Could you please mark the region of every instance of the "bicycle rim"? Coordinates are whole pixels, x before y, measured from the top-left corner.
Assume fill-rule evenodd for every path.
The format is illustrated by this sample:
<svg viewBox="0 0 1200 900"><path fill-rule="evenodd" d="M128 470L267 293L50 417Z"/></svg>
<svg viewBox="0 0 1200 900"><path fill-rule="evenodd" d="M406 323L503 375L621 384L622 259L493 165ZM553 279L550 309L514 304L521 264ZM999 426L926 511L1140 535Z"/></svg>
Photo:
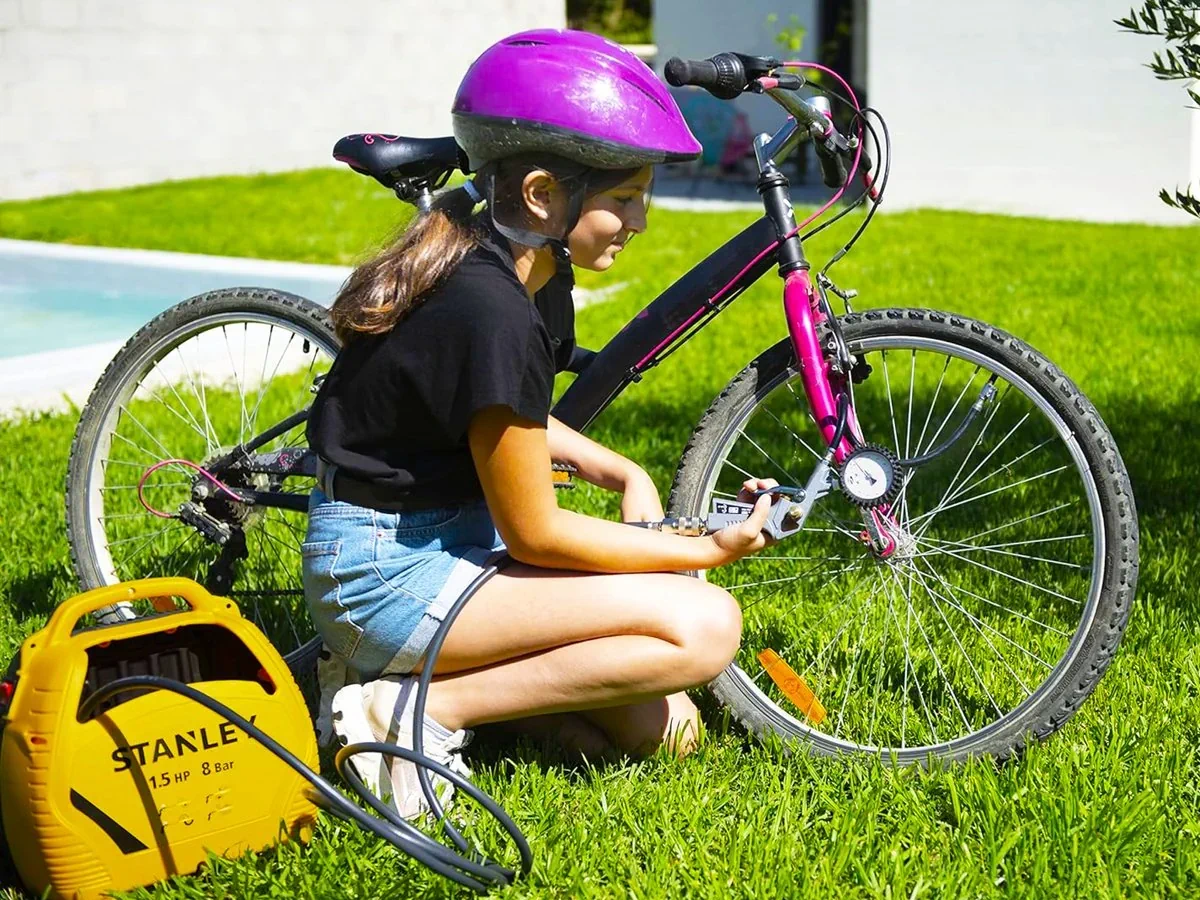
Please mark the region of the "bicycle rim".
<svg viewBox="0 0 1200 900"><path fill-rule="evenodd" d="M894 509L899 549L892 558L881 561L863 544L861 510L837 491L819 501L802 535L706 575L738 597L745 620L742 648L730 672L741 690L768 714L776 731L803 737L830 751L901 752L906 758L963 753L1011 726L1058 688L1084 645L1096 613L1103 582L1105 535L1097 485L1071 427L1045 396L1008 365L971 347L930 337L897 334L852 340L850 348L874 368L869 378L852 389L865 440L884 445L906 459L926 452L948 438L989 376L997 375L998 397L945 456L911 471ZM794 369L765 384L727 426L703 475L699 507L706 509L714 496L732 496L746 476L767 477L802 486L822 446Z"/></svg>

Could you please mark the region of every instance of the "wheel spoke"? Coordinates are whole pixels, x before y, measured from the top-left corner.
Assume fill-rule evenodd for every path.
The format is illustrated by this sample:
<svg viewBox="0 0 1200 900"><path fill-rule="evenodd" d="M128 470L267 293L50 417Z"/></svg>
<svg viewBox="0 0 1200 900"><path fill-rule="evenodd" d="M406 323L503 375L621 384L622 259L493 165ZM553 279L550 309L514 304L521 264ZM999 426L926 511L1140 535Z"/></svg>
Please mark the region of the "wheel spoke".
<svg viewBox="0 0 1200 900"><path fill-rule="evenodd" d="M773 465L784 475L790 485L798 485L802 482L794 476L773 458L764 450L743 430L738 432L743 436Z"/></svg>
<svg viewBox="0 0 1200 900"><path fill-rule="evenodd" d="M1018 649L1040 662L1037 657L973 615L945 595L937 594L939 598L949 606L960 613L976 631L992 650L997 659L1027 695L1033 693L1011 666L1006 656L994 645L983 629L987 628ZM940 582L944 588L951 588L935 571L929 569L928 574ZM920 567L916 566L914 570L920 572ZM931 593L937 593L930 588Z"/></svg>
<svg viewBox="0 0 1200 900"><path fill-rule="evenodd" d="M920 538L915 538L917 543L929 546L934 549L918 554L925 556L932 556L941 554L945 552L941 547L948 546L956 546L965 552L980 551L1026 559L1069 568L1081 571L1087 571L1089 567L1067 561L997 549L993 549L954 541L937 541Z"/></svg>
<svg viewBox="0 0 1200 900"><path fill-rule="evenodd" d="M966 484L947 499L954 500L1002 472L1010 470L1013 465L1050 443L1054 438L1048 438L996 469L987 475L970 484Z"/></svg>
<svg viewBox="0 0 1200 900"><path fill-rule="evenodd" d="M889 372L887 361L887 350L882 350L881 354L883 365L885 384L885 393L887 398L889 413L889 419L893 433L893 446L899 451L900 443L898 433L894 406L893 403Z"/></svg>
<svg viewBox="0 0 1200 900"><path fill-rule="evenodd" d="M211 437L209 441L209 447L220 446L220 441L215 429L212 425L208 412L207 399L202 378L198 388L195 380L191 374L191 370L180 348L181 345L176 345L172 351L179 360L184 370L185 376L191 388L199 403L205 426Z"/></svg>
<svg viewBox="0 0 1200 900"><path fill-rule="evenodd" d="M1041 621L1026 614L1020 612L959 585L957 589L959 593L974 597L982 602L1044 629L1064 637L1070 637L1069 633ZM932 568L927 560L926 565Z"/></svg>
<svg viewBox="0 0 1200 900"><path fill-rule="evenodd" d="M894 566L887 566L889 573L905 597L906 602L913 611L913 616L923 640L929 651L937 670L948 690L952 701L959 713L966 728L970 729L971 725L958 699L952 683L942 666L941 661L925 629L919 612L913 603L910 590L911 586L911 578L906 585L901 582Z"/></svg>
<svg viewBox="0 0 1200 900"><path fill-rule="evenodd" d="M1048 392L1027 357L1008 347L962 338L962 326L931 319L929 334L905 321L858 323L847 329L848 347L874 367L873 376L840 388L852 392L858 440L870 435L905 459L929 453L962 428L961 440L926 466L902 469L885 527L896 543L885 559L863 548L861 516L871 516L836 489L811 508L804 543L748 556L714 579L739 598L747 623L739 659L750 663L730 676L762 689L734 695L733 705L758 706L777 731L809 739L825 750L905 751L905 760L977 749L989 733L999 742L1040 695L1051 673L1092 652L1075 630L1094 618L1104 537L1096 478L1107 477L1088 463L1093 434L1080 430L1079 417ZM769 476L796 485L826 450L797 370L781 361L766 367L760 359L757 380L740 377L714 406L723 430L708 429L702 472L682 471L683 483L698 484L695 503L739 498L737 481ZM800 695L753 658L768 648L793 668ZM984 383L997 389L982 415L968 412ZM810 717L803 697L809 691L827 705L823 715Z"/></svg>
<svg viewBox="0 0 1200 900"><path fill-rule="evenodd" d="M137 417L132 414L124 404L119 407L121 412L137 425L139 429L157 445L164 455L158 459L173 459L178 457L173 453L167 449L165 445L146 428ZM155 454L148 454L153 458Z"/></svg>
<svg viewBox="0 0 1200 900"><path fill-rule="evenodd" d="M819 460L821 457L809 444L777 416L767 407L763 405L762 410L788 432L790 436L805 448L814 458Z"/></svg>
<svg viewBox="0 0 1200 900"><path fill-rule="evenodd" d="M987 629L1006 642L1040 664L1048 670L1053 668L1050 664L1025 647L1017 643L1000 631L972 614L963 607L948 598L944 598L948 604L979 625ZM928 573L938 580L945 589L952 593L963 593L964 589L950 584L934 569L926 564Z"/></svg>
<svg viewBox="0 0 1200 900"><path fill-rule="evenodd" d="M937 441L954 414L966 393L972 386L982 367L977 364L968 382L964 385L947 414L942 421L937 430L931 438L927 447L923 450L919 447L917 449L924 453L927 452L937 445Z"/></svg>
<svg viewBox="0 0 1200 900"><path fill-rule="evenodd" d="M1058 467L977 495L936 508L911 519L911 523L930 520L936 515L948 509L959 507L985 498L1058 473L1070 467L1067 463ZM924 534L927 529L923 527L920 534Z"/></svg>
<svg viewBox="0 0 1200 900"><path fill-rule="evenodd" d="M929 588L928 584L916 568L912 567L906 571L906 575L911 578L915 576L928 596L943 622L950 632L957 647L998 716L1003 716L1003 711L990 691L959 637L957 632L947 618L934 594Z"/></svg>
<svg viewBox="0 0 1200 900"><path fill-rule="evenodd" d="M856 650L852 662L850 672L846 679L846 683L834 731L834 737L839 736L850 692L851 686L854 682L854 677L861 654L868 616L871 606L871 596L863 604L863 615L858 637L856 643Z"/></svg>
<svg viewBox="0 0 1200 900"><path fill-rule="evenodd" d="M823 564L817 564L798 575L793 579L786 579L781 581L792 581L807 577L814 574L825 574L824 570L830 567ZM739 605L743 612L775 596L782 588L777 588L764 596L747 603ZM832 577L860 564L856 562L830 573L827 577Z"/></svg>
<svg viewBox="0 0 1200 900"><path fill-rule="evenodd" d="M811 623L806 624L806 634L818 633L821 625L835 612L841 609L852 599L857 597L867 583L864 578L851 590L842 595L841 599L828 608L820 617ZM778 650L779 656L786 658L807 635L802 634ZM831 574L831 578L853 568L862 568L862 562L856 565L848 566ZM763 668L751 681L757 681L763 675L767 673ZM797 603L784 612L786 616L794 611L799 604ZM802 674L807 674L810 670L812 663L810 662Z"/></svg>
<svg viewBox="0 0 1200 900"><path fill-rule="evenodd" d="M935 505L935 509L942 507L952 494L958 479L998 412L1004 399L1008 394L1007 388L993 406L969 449L963 458L953 477L949 481L943 494ZM1004 440L1014 432L1019 425L1027 419L1028 414L1005 436Z"/></svg>
<svg viewBox="0 0 1200 900"><path fill-rule="evenodd" d="M943 385L951 360L950 356L946 355L944 364L928 410L926 416L921 432L916 442L914 455L920 455L929 424ZM915 359L912 366L915 368ZM932 447L933 440L930 444ZM913 353L915 357L915 349Z"/></svg>
<svg viewBox="0 0 1200 900"><path fill-rule="evenodd" d="M912 413L914 402L915 366L916 351L910 350L910 374L906 420L905 444L904 449L904 458L909 458L909 450L912 427ZM898 498L900 509L901 521L906 522L908 518L908 499L906 491L909 477L906 473L904 484Z"/></svg>
<svg viewBox="0 0 1200 900"><path fill-rule="evenodd" d="M220 435L246 439L246 429L280 408L281 417L309 406L313 376L329 367L338 345L330 327L290 301L278 306L273 300L247 299L248 313L231 310L228 297L191 301L172 316L154 320L139 340L122 349L95 390L98 398L82 415L91 430L84 437L84 451L72 460L71 486L83 481L86 503L69 503L68 522L81 576L106 581L182 573L206 581L217 558L232 566L228 593L247 605L248 616L259 623L284 654L298 648L311 630L299 585L299 546L304 536L303 520L268 506L253 507L222 497L202 503L206 515L246 533L248 557L231 562L219 549L177 518L161 521L142 508L136 492L145 491L145 503L169 512L190 495L194 472L169 465L141 483L148 468L167 458L181 458L203 465L222 445ZM233 485L277 494L304 494L312 479L245 471L233 474ZM276 438L271 447L305 445L304 427L296 427ZM782 561L774 569L780 576L790 574ZM258 369L255 396L249 396Z"/></svg>
<svg viewBox="0 0 1200 900"><path fill-rule="evenodd" d="M161 395L155 392L149 392L149 396L170 412L183 423L195 430L198 435L207 442L207 436L203 430L191 415L189 410L184 409L189 413L186 418L170 405L166 401Z"/></svg>
<svg viewBox="0 0 1200 900"><path fill-rule="evenodd" d="M1057 512L1074 505L1073 501L1067 502L1040 512L1004 523L984 531L978 532L963 538L964 541L969 541L1019 524Z"/></svg>
<svg viewBox="0 0 1200 900"><path fill-rule="evenodd" d="M1043 587L1027 580L987 565L976 560L972 560L952 550L943 548L942 552L959 560L986 570L1010 580L1024 585L1033 589L1078 605L1081 601L1051 589Z"/></svg>

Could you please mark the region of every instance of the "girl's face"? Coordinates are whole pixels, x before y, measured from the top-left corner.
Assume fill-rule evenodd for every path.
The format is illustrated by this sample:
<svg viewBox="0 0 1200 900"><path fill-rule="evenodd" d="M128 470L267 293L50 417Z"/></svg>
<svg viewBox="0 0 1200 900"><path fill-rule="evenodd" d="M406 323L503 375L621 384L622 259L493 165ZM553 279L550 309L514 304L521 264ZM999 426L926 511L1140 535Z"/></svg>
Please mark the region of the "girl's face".
<svg viewBox="0 0 1200 900"><path fill-rule="evenodd" d="M607 270L613 263L616 255L633 234L644 232L646 225L647 197L653 175L653 167L647 165L636 174L620 184L585 200L578 223L567 238L572 262L577 267L598 271Z"/></svg>

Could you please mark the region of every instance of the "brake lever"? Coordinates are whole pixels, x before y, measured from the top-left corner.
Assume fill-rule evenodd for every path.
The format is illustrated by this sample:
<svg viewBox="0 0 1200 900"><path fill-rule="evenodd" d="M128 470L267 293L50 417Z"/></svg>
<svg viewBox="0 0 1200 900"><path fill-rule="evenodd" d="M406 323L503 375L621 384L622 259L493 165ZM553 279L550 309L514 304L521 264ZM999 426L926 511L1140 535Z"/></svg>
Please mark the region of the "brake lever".
<svg viewBox="0 0 1200 900"><path fill-rule="evenodd" d="M792 91L796 91L805 86L808 82L803 76L792 73L778 73L780 74L762 76L749 82L747 92L762 94L773 89L780 89Z"/></svg>

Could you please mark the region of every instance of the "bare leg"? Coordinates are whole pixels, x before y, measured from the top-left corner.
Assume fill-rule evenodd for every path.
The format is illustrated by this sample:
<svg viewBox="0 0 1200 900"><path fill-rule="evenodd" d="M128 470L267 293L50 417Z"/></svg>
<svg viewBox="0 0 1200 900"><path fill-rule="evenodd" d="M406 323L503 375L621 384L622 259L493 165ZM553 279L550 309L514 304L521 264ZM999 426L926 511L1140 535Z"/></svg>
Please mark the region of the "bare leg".
<svg viewBox="0 0 1200 900"><path fill-rule="evenodd" d="M581 754L591 761L614 759L623 754L647 757L664 744L669 754L682 757L697 746L700 726L698 711L685 692L681 692L644 703L526 717L494 723L484 726L515 735L524 735L556 744L568 752Z"/></svg>
<svg viewBox="0 0 1200 900"><path fill-rule="evenodd" d="M483 727L514 735L522 735L557 745L570 754L579 754L593 762L617 757L620 752L617 745L611 740L605 730L589 721L585 713L567 712L530 716L493 723Z"/></svg>
<svg viewBox="0 0 1200 900"><path fill-rule="evenodd" d="M684 696L668 703L665 698L713 679L733 658L740 636L740 610L724 590L693 578L665 573L608 575L556 572L517 564L493 578L481 588L451 628L438 659L426 711L449 729L558 712L607 710L593 720L625 751L642 752L664 740L668 731L696 721L694 707ZM639 707L620 713L613 707ZM686 737L680 749L691 747Z"/></svg>

